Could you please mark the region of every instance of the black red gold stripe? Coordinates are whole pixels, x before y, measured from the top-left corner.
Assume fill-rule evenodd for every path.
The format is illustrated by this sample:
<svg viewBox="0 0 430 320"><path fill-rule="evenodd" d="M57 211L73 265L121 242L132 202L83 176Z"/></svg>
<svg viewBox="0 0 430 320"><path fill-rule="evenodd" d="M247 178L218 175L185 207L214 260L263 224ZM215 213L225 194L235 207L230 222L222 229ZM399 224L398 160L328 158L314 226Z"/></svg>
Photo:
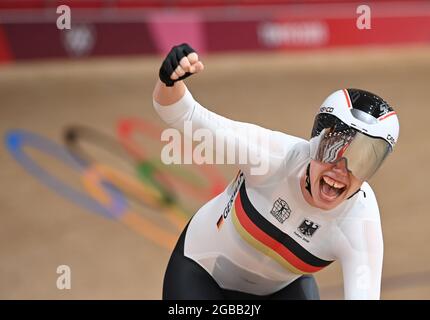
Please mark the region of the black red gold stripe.
<svg viewBox="0 0 430 320"><path fill-rule="evenodd" d="M283 266L287 268L291 271L298 274L313 273L319 271L334 261L327 261L319 258L310 253L287 234L278 229L261 215L250 202L246 192L245 183L243 183L237 196L233 210L233 221L237 230L246 241L260 251L273 258Z"/></svg>

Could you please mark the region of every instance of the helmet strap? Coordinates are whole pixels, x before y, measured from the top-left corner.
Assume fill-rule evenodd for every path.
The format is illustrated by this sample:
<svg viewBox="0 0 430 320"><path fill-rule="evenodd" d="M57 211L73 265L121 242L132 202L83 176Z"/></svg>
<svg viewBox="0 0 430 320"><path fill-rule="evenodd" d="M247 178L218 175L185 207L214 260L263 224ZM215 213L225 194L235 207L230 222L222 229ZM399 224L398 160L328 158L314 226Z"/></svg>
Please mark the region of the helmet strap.
<svg viewBox="0 0 430 320"><path fill-rule="evenodd" d="M364 190L360 189L359 189L355 192L349 197L346 199L349 200L350 199L359 192L362 191L364 195L365 199L366 198L366 194Z"/></svg>
<svg viewBox="0 0 430 320"><path fill-rule="evenodd" d="M312 196L310 180L310 163L309 163L306 170L306 171L305 188L307 189L311 196Z"/></svg>

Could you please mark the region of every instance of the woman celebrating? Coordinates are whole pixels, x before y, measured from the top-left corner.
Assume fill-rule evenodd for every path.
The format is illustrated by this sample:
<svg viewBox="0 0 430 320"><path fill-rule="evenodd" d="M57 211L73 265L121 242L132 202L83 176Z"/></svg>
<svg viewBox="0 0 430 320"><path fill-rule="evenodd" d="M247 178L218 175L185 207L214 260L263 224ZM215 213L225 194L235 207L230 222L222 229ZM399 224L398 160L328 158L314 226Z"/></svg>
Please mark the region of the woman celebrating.
<svg viewBox="0 0 430 320"><path fill-rule="evenodd" d="M173 128L182 129L185 121L191 121L194 130L204 128L216 135L220 128L231 131L237 140L246 141L246 150L251 153L259 151L268 158L268 168L264 174L253 174L251 164L237 163L239 173L223 192L204 205L192 218L180 237L170 259L165 275L163 290L163 299L319 299L318 288L312 275L336 260L340 261L343 274L345 299L379 299L383 256L383 241L378 206L374 193L366 181L373 176L388 154L392 152L399 135L399 126L396 114L386 102L375 94L360 89L346 89L335 91L322 104L316 115L310 141L253 125L227 119L208 110L195 101L182 80L189 76L205 69L194 50L187 43L172 48L162 64L153 96L154 107L164 121ZM252 139L242 139L243 128L252 133ZM259 145L263 140L269 143Z"/></svg>

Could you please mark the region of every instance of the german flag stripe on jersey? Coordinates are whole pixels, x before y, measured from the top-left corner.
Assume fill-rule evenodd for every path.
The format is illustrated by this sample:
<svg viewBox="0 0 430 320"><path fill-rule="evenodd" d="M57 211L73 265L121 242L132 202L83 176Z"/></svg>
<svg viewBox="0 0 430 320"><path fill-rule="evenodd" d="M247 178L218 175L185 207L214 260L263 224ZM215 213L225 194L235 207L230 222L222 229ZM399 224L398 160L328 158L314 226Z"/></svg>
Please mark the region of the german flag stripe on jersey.
<svg viewBox="0 0 430 320"><path fill-rule="evenodd" d="M241 186L232 211L232 217L236 229L243 239L258 250L274 259L284 267L295 273L300 274L313 273L320 270L333 262L320 259L309 252L300 245L288 235L277 228L264 218L253 206L249 200L246 190L244 182Z"/></svg>

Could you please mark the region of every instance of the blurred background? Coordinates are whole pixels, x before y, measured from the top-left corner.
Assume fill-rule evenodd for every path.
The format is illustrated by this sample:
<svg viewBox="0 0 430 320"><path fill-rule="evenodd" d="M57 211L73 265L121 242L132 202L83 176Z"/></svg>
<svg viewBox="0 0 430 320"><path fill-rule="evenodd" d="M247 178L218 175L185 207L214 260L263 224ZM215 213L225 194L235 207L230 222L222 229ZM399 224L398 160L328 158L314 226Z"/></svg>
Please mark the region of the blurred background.
<svg viewBox="0 0 430 320"><path fill-rule="evenodd" d="M152 92L163 57L173 45L186 42L198 51L206 67L204 72L187 80L187 85L197 100L210 109L229 118L249 122L309 139L314 117L318 107L329 93L339 88L356 87L374 92L385 98L398 113L401 125L400 138L394 153L370 182L375 191L380 206L385 248L382 293L382 299L430 299L429 209L427 188L430 175L426 164L430 155L427 130L429 112L430 68L430 1L260 0L23 0L19 1L1 0L0 5L0 132L2 136L0 178L0 299L160 299L164 272L171 250L185 223L200 206L222 190L237 172L233 166L166 166L160 163L160 132L165 127L152 109ZM323 299L343 299L342 275L339 264L335 263L316 275ZM63 264L71 270L71 289L61 289L61 282Z"/></svg>

